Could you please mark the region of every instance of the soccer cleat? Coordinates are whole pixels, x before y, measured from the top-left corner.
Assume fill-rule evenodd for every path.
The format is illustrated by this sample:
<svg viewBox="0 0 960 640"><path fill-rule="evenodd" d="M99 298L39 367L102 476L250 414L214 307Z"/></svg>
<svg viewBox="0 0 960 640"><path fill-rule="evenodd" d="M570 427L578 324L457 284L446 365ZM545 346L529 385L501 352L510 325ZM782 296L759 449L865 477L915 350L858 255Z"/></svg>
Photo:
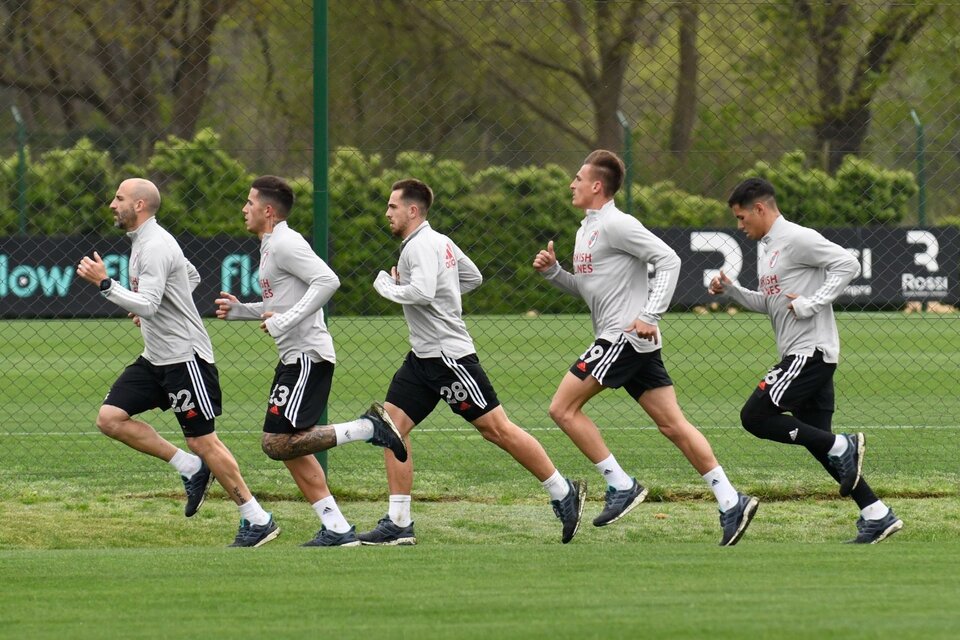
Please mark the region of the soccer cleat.
<svg viewBox="0 0 960 640"><path fill-rule="evenodd" d="M263 525L254 525L245 519L241 519L238 532L234 541L229 547L259 547L269 542L274 539L280 534L280 530L270 513L270 518L267 524Z"/></svg>
<svg viewBox="0 0 960 640"><path fill-rule="evenodd" d="M185 488L187 499L184 511L186 517L191 517L196 514L203 503L207 492L213 480L213 476L206 463L201 460L201 468L189 478L181 476Z"/></svg>
<svg viewBox="0 0 960 640"><path fill-rule="evenodd" d="M374 445L390 449L399 462L405 462L408 456L403 437L382 405L375 402L360 418L369 419L374 425L374 436L366 441Z"/></svg>
<svg viewBox="0 0 960 640"><path fill-rule="evenodd" d="M585 480L567 480L569 489L567 495L559 500L552 500L551 504L556 517L560 519L563 526L561 540L563 544L569 543L578 531L580 524L586 496L587 486Z"/></svg>
<svg viewBox="0 0 960 640"><path fill-rule="evenodd" d="M378 521L377 526L370 531L359 534L359 541L364 545L384 545L382 546L415 545L417 542L414 533L413 522L404 527L395 524L388 515Z"/></svg>
<svg viewBox="0 0 960 640"><path fill-rule="evenodd" d="M845 451L837 456L828 456L829 462L838 475L840 484L839 493L841 497L847 497L860 481L863 457L865 449L865 436L861 433L841 434L847 441L848 445Z"/></svg>
<svg viewBox="0 0 960 640"><path fill-rule="evenodd" d="M758 508L759 500L754 497L738 493L738 501L735 506L720 514L720 522L722 530L722 539L719 546L733 546L741 539L753 518Z"/></svg>
<svg viewBox="0 0 960 640"><path fill-rule="evenodd" d="M633 478L633 486L624 490L617 490L612 487L608 486L605 496L605 506L599 515L594 519L593 524L598 527L607 525L617 521L642 502L647 495L648 491Z"/></svg>
<svg viewBox="0 0 960 640"><path fill-rule="evenodd" d="M875 544L880 542L891 536L903 528L903 522L894 513L892 509L889 509L888 513L882 518L875 520L867 520L860 516L856 523L858 534L856 538L848 541L848 543L857 544Z"/></svg>
<svg viewBox="0 0 960 640"><path fill-rule="evenodd" d="M355 528L352 525L348 531L341 533L337 533L322 526L313 539L301 545L304 547L333 547L338 546L347 547L360 546L361 543L357 536Z"/></svg>

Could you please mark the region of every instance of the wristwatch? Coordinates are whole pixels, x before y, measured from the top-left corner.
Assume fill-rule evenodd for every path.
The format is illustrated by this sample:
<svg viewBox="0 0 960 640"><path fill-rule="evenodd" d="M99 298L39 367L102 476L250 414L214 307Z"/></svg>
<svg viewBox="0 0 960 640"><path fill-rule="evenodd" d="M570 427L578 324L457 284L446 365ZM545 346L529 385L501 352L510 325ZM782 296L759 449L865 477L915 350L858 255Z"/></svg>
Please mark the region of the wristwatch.
<svg viewBox="0 0 960 640"><path fill-rule="evenodd" d="M106 278L101 280L99 284L99 288L101 292L107 291L112 285L113 280L110 278Z"/></svg>

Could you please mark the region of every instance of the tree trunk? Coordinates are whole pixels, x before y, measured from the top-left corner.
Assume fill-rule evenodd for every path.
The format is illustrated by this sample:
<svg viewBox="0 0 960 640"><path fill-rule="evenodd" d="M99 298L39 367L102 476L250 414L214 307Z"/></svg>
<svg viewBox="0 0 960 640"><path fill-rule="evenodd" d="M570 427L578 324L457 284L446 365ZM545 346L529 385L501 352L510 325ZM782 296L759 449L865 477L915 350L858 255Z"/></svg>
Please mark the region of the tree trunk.
<svg viewBox="0 0 960 640"><path fill-rule="evenodd" d="M679 65L669 143L669 149L674 155L675 160L681 165L685 163L692 144L692 134L697 114L697 83L699 54L697 46L697 36L699 24L698 6L696 2L683 2L679 7Z"/></svg>

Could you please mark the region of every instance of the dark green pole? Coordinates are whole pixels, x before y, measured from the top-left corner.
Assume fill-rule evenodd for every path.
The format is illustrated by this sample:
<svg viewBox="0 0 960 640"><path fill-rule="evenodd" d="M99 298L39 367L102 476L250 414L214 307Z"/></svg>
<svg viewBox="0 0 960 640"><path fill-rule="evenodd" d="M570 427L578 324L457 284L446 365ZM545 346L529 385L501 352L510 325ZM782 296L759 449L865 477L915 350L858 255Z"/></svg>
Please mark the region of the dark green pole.
<svg viewBox="0 0 960 640"><path fill-rule="evenodd" d="M329 262L328 248L329 238L328 199L328 80L327 76L328 56L327 0L314 0L313 12L314 40L313 62L314 108L313 195L314 210L313 243L315 251L324 261ZM327 452L315 454L326 474L328 465ZM326 409L321 417L321 423L327 423L327 414ZM329 324L329 313L326 320Z"/></svg>
<svg viewBox="0 0 960 640"><path fill-rule="evenodd" d="M925 172L925 142L924 127L915 110L911 110L911 116L915 125L917 142L916 157L917 164L918 196L918 226L925 226L926 222L926 195Z"/></svg>
<svg viewBox="0 0 960 640"><path fill-rule="evenodd" d="M622 111L618 110L616 115L623 130L624 140L624 161L626 173L624 181L626 194L625 193L626 200L625 201L626 213L632 215L632 197L631 193L632 177L632 134L631 129Z"/></svg>
<svg viewBox="0 0 960 640"><path fill-rule="evenodd" d="M19 229L21 235L27 235L26 177L26 131L25 124L17 107L11 105L11 111L17 127L18 159L16 176L17 186L17 206L19 217Z"/></svg>

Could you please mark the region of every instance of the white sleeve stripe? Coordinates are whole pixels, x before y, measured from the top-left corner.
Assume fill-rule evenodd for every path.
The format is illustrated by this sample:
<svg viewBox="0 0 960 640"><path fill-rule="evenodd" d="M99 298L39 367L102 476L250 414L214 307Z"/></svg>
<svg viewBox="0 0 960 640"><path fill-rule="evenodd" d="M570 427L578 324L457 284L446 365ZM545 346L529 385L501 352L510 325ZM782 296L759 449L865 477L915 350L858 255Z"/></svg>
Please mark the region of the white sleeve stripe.
<svg viewBox="0 0 960 640"><path fill-rule="evenodd" d="M300 408L311 370L312 362L306 354L301 353L299 356L300 370L297 381L291 391L290 400L286 410L284 414L293 426L296 426Z"/></svg>
<svg viewBox="0 0 960 640"><path fill-rule="evenodd" d="M454 359L442 354L441 355L442 359L456 376L464 385L470 398L474 400L475 404L480 408L485 408L487 403L476 381L463 366L458 363Z"/></svg>
<svg viewBox="0 0 960 640"><path fill-rule="evenodd" d="M812 299L816 303L826 303L831 301L837 297L840 293L835 293L839 287L841 283L840 277L834 274L826 278L823 284Z"/></svg>
<svg viewBox="0 0 960 640"><path fill-rule="evenodd" d="M774 383L769 392L771 400L779 408L781 399L793 380L800 374L807 360L807 356L798 354L786 373L781 378Z"/></svg>
<svg viewBox="0 0 960 640"><path fill-rule="evenodd" d="M210 420L214 419L215 415L206 385L204 383L198 364L195 359L186 362L188 372L194 387L195 395L199 407L204 417Z"/></svg>
<svg viewBox="0 0 960 640"><path fill-rule="evenodd" d="M601 359L597 366L592 373L595 379L602 384L606 374L619 357L623 350L626 340L625 334L621 334L618 339Z"/></svg>

